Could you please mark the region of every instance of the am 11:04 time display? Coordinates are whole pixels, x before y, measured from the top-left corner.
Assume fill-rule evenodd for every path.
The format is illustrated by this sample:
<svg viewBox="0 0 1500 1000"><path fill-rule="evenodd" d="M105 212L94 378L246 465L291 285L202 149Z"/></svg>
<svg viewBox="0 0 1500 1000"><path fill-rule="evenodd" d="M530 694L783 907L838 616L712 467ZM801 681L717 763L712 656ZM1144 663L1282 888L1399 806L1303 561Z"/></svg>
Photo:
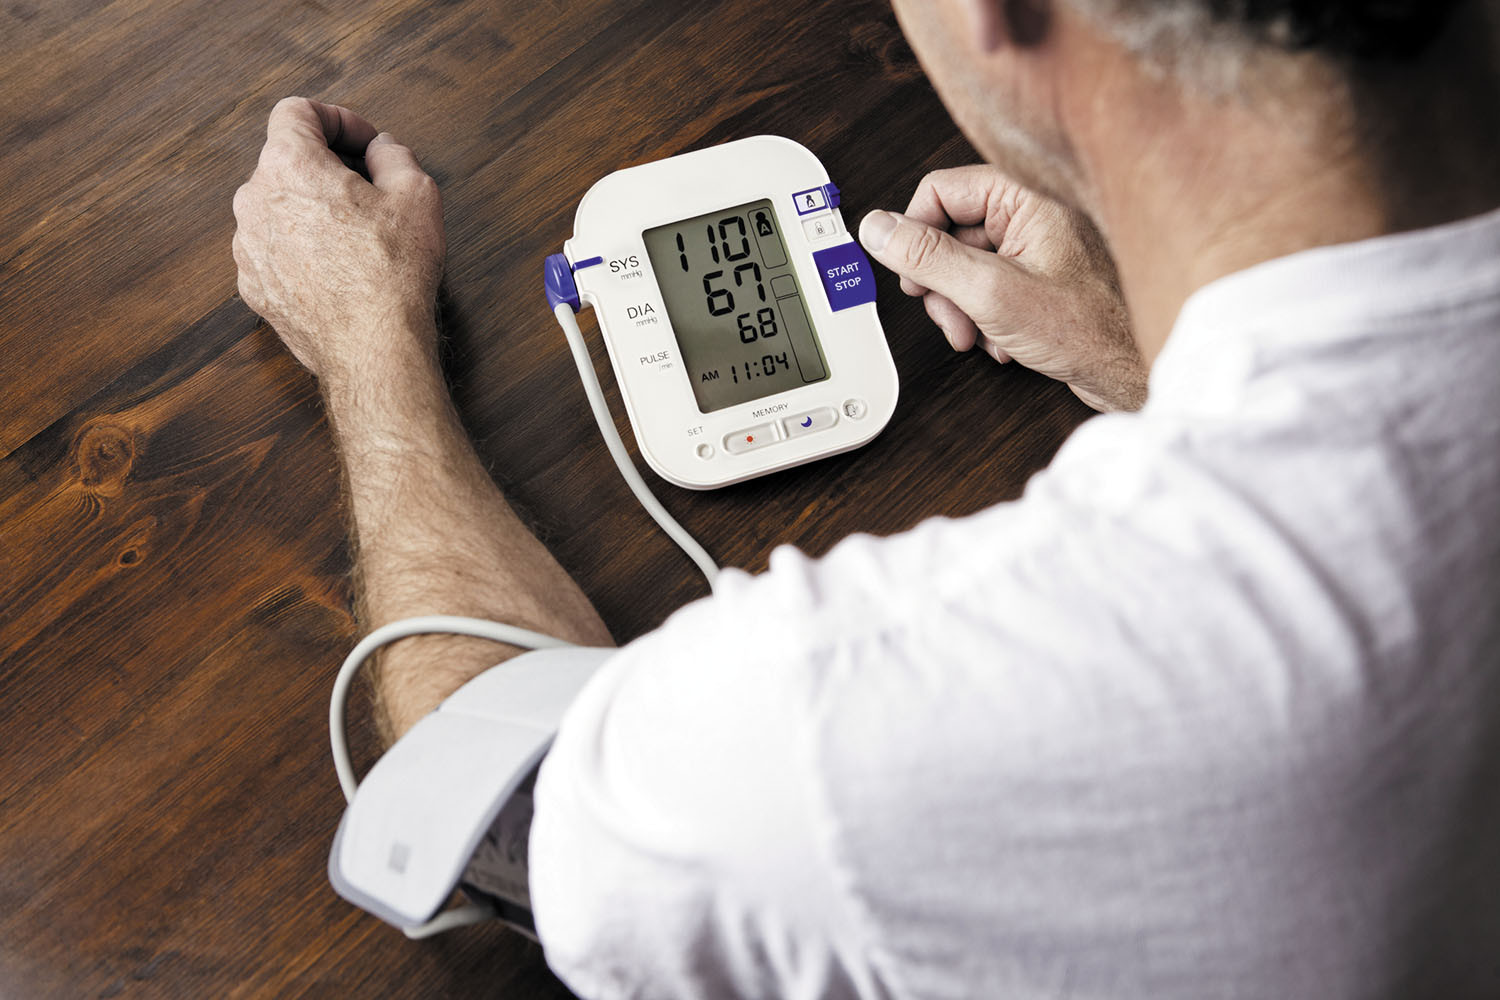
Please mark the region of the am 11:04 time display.
<svg viewBox="0 0 1500 1000"><path fill-rule="evenodd" d="M774 355L767 354L761 357L758 363L752 359L729 367L733 380L737 384L741 382L740 369L744 369L744 381L748 382L755 378L774 376L779 369L785 369L789 371L791 367L786 353Z"/></svg>

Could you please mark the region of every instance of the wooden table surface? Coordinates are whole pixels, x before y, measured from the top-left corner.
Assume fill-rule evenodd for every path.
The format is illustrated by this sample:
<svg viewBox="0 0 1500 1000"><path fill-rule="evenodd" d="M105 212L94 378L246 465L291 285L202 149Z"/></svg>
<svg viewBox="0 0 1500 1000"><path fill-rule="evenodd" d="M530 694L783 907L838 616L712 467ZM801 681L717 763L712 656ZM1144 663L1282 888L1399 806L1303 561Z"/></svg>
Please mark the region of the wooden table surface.
<svg viewBox="0 0 1500 1000"><path fill-rule="evenodd" d="M492 925L417 944L336 898L325 879L326 852L342 806L326 744L326 704L334 668L355 637L335 457L314 384L235 294L230 196L252 169L273 101L297 93L350 105L413 147L443 188L450 245L443 306L459 408L498 480L575 575L621 641L640 635L707 588L638 507L608 460L540 285L541 259L567 239L579 196L609 170L750 134L782 133L815 150L842 188L850 224L872 207L901 208L926 170L973 161L881 2L445 2L13 0L0 7L0 759L0 993L7 997L158 996L565 996L534 946ZM880 306L902 381L902 401L887 432L862 451L709 494L658 484L665 505L724 563L760 570L778 543L821 553L851 531L898 532L933 514L962 515L1015 495L1087 412L1060 386L977 354L955 355L889 275L881 274ZM617 415L623 414L590 318L584 320ZM376 751L366 722L355 740L363 763Z"/></svg>

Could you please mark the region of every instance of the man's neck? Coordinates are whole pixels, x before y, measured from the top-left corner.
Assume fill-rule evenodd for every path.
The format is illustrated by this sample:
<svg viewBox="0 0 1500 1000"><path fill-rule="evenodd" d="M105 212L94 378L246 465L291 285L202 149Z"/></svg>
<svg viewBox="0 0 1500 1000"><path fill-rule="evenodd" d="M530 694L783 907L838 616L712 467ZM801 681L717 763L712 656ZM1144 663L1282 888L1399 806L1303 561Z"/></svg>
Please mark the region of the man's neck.
<svg viewBox="0 0 1500 1000"><path fill-rule="evenodd" d="M1483 121L1493 111L1492 92L1482 100L1459 79L1451 83L1453 100L1439 116L1404 100L1389 115L1408 114L1410 121L1386 120L1387 134L1403 136L1397 153L1380 152L1360 115L1361 99L1339 75L1308 64L1286 68L1304 77L1293 81L1259 81L1265 94L1282 85L1322 96L1295 106L1275 106L1267 96L1199 96L1169 80L1153 78L1131 62L1106 63L1079 114L1074 146L1090 183L1083 195L1111 245L1142 354L1150 364L1159 354L1186 299L1199 288L1223 276L1302 250L1429 226L1484 212L1500 203L1500 144ZM1121 88L1133 89L1141 101L1122 100Z"/></svg>

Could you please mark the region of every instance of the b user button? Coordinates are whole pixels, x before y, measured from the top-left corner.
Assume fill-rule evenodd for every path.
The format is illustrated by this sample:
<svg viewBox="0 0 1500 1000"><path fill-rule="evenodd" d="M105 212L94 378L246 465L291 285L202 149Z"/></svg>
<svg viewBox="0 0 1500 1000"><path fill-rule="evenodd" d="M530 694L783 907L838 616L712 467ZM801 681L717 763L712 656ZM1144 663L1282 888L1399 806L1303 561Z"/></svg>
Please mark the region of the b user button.
<svg viewBox="0 0 1500 1000"><path fill-rule="evenodd" d="M848 308L876 301L876 288L872 266L858 243L852 241L814 252L813 258L832 310L836 312Z"/></svg>

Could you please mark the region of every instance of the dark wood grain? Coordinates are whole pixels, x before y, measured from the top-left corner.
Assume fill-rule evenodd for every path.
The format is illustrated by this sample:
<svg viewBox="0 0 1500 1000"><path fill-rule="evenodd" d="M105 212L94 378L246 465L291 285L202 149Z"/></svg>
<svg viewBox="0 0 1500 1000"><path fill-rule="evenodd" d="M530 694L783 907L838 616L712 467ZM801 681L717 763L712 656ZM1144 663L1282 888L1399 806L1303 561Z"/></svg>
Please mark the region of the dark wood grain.
<svg viewBox="0 0 1500 1000"><path fill-rule="evenodd" d="M539 262L567 239L578 197L608 170L742 135L784 133L816 151L844 190L846 219L875 206L901 207L924 171L974 159L923 79L883 3L663 2L478 3L395 0L365 4L15 0L0 7L0 698L0 976L5 996L565 996L534 946L493 926L414 944L334 897L323 868L341 805L326 748L325 709L333 668L354 637L336 462L314 385L234 294L229 197L253 166L267 113L277 97L296 92L349 104L414 147L443 188L451 244L442 303L455 396L491 470L595 601L621 641L642 634L706 588L621 484L589 419L566 348L540 296ZM962 515L1015 495L1087 412L1062 388L1021 370L951 353L919 309L882 275L881 306L904 389L894 422L877 442L856 453L708 494L660 486L664 502L724 563L760 570L778 543L821 553L853 531L898 532L931 515ZM601 347L585 320L613 407L622 413ZM356 748L369 761L374 737L361 722Z"/></svg>

